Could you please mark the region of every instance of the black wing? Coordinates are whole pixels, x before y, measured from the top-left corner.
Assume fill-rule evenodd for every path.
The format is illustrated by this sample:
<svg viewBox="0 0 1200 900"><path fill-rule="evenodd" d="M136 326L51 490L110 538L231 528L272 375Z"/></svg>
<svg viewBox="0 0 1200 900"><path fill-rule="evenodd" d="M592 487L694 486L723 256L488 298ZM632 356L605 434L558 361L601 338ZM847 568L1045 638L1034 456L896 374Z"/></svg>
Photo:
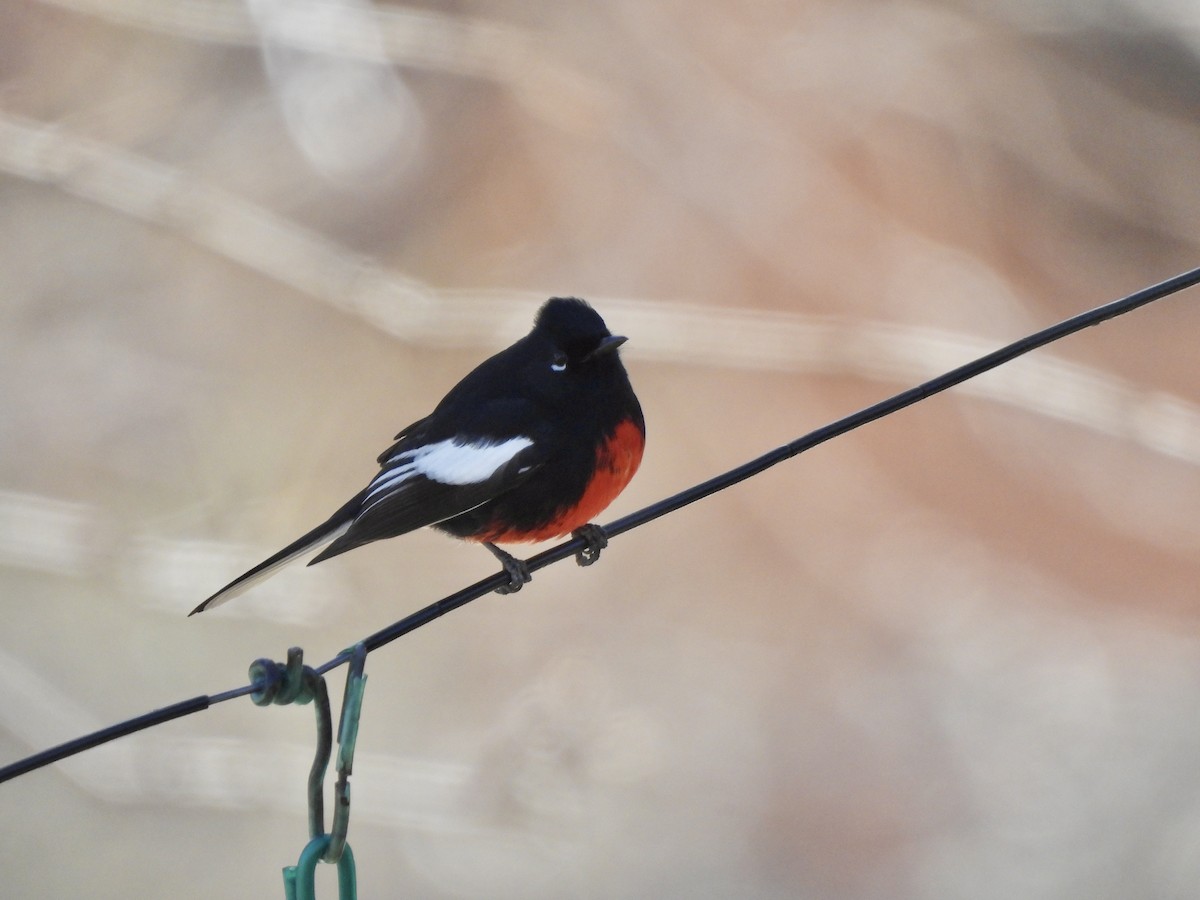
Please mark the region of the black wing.
<svg viewBox="0 0 1200 900"><path fill-rule="evenodd" d="M347 531L311 560L310 565L370 542L399 535L446 520L476 508L508 492L529 478L546 459L545 447L532 437L517 435L506 438L477 438L451 437L439 441L420 443L407 438L394 445L378 474L363 492L361 507Z"/></svg>

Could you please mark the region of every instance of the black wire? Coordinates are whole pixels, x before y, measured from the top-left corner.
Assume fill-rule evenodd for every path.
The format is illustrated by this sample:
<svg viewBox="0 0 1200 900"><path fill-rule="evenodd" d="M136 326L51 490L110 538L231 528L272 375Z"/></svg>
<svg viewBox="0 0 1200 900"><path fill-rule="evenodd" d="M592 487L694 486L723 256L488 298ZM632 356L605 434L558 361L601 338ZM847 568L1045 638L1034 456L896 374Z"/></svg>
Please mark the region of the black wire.
<svg viewBox="0 0 1200 900"><path fill-rule="evenodd" d="M212 704L212 697L200 696L159 709L67 742L36 754L0 769L0 782L6 781L41 767L103 744L120 737L206 709Z"/></svg>
<svg viewBox="0 0 1200 900"><path fill-rule="evenodd" d="M754 476L775 465L842 434L907 407L1063 337L1131 311L1200 282L1200 268L1195 268L1128 296L1070 318L1006 346L926 382L834 422L733 469L612 522L602 529L610 539ZM254 692L253 684L214 695L196 697L143 715L68 742L0 768L0 783L122 736L206 709L217 703ZM373 634L361 641L370 652L508 583L509 575L499 572L442 599ZM583 538L574 538L527 559L526 563L531 573L580 552L588 544ZM351 660L349 650L314 669L319 676Z"/></svg>
<svg viewBox="0 0 1200 900"><path fill-rule="evenodd" d="M950 388L1050 343L1133 310L1200 282L1200 268L1196 268L1125 297L1085 312L1021 339L903 392L827 425L725 473L629 515L605 527L606 535L613 537L740 482L820 444Z"/></svg>
<svg viewBox="0 0 1200 900"><path fill-rule="evenodd" d="M220 702L253 693L255 685L249 685L210 696L199 696L164 707L72 740L38 753L0 769L0 784L28 772L132 733L204 710Z"/></svg>

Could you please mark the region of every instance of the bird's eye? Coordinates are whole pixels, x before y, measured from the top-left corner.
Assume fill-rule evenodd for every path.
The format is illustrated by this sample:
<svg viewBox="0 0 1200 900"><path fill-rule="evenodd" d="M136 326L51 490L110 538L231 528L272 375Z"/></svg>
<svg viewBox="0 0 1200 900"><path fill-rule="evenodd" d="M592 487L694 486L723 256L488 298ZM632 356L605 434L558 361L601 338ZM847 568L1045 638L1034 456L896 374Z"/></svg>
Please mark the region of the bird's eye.
<svg viewBox="0 0 1200 900"><path fill-rule="evenodd" d="M566 355L560 352L554 355L550 367L553 372L562 372L566 370L568 361Z"/></svg>

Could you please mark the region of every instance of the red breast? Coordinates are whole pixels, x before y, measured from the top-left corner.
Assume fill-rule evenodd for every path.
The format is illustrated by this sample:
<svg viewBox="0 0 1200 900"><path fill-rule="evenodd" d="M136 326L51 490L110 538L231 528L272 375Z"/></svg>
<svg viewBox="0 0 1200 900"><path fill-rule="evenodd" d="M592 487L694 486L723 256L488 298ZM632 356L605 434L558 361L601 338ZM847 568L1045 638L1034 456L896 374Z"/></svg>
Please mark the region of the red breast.
<svg viewBox="0 0 1200 900"><path fill-rule="evenodd" d="M593 476L578 501L570 507L560 510L554 518L542 526L528 530L517 530L498 525L481 533L470 536L469 540L493 543L539 542L563 536L592 521L616 498L632 479L641 462L645 441L644 433L632 420L626 419L620 423L610 436L597 448Z"/></svg>

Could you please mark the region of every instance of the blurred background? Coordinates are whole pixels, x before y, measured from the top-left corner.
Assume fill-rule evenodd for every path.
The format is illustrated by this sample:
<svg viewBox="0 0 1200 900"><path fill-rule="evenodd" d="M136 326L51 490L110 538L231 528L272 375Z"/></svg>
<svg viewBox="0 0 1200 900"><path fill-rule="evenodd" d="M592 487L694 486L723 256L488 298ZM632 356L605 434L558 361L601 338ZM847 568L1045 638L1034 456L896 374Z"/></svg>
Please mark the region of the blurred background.
<svg viewBox="0 0 1200 900"><path fill-rule="evenodd" d="M198 600L324 518L372 476L375 455L477 362L523 333L546 296L585 296L630 343L623 352L650 424L643 470L603 520L622 515L1043 326L1200 264L1200 10L1192 3L1145 0L804 0L763 3L526 2L372 3L354 0L8 0L0 23L0 763L176 700L242 686L250 661L300 644L314 663L496 568L489 554L430 532L372 545L312 569L293 568L228 606L188 620ZM547 568L517 597L488 596L370 656L349 833L364 897L1187 898L1200 891L1200 381L1195 352L1200 310L1193 290L1106 324L848 436L614 541L596 568ZM0 862L7 897L279 897L280 874L307 842L304 787L315 738L311 710L232 701L5 784Z"/></svg>

